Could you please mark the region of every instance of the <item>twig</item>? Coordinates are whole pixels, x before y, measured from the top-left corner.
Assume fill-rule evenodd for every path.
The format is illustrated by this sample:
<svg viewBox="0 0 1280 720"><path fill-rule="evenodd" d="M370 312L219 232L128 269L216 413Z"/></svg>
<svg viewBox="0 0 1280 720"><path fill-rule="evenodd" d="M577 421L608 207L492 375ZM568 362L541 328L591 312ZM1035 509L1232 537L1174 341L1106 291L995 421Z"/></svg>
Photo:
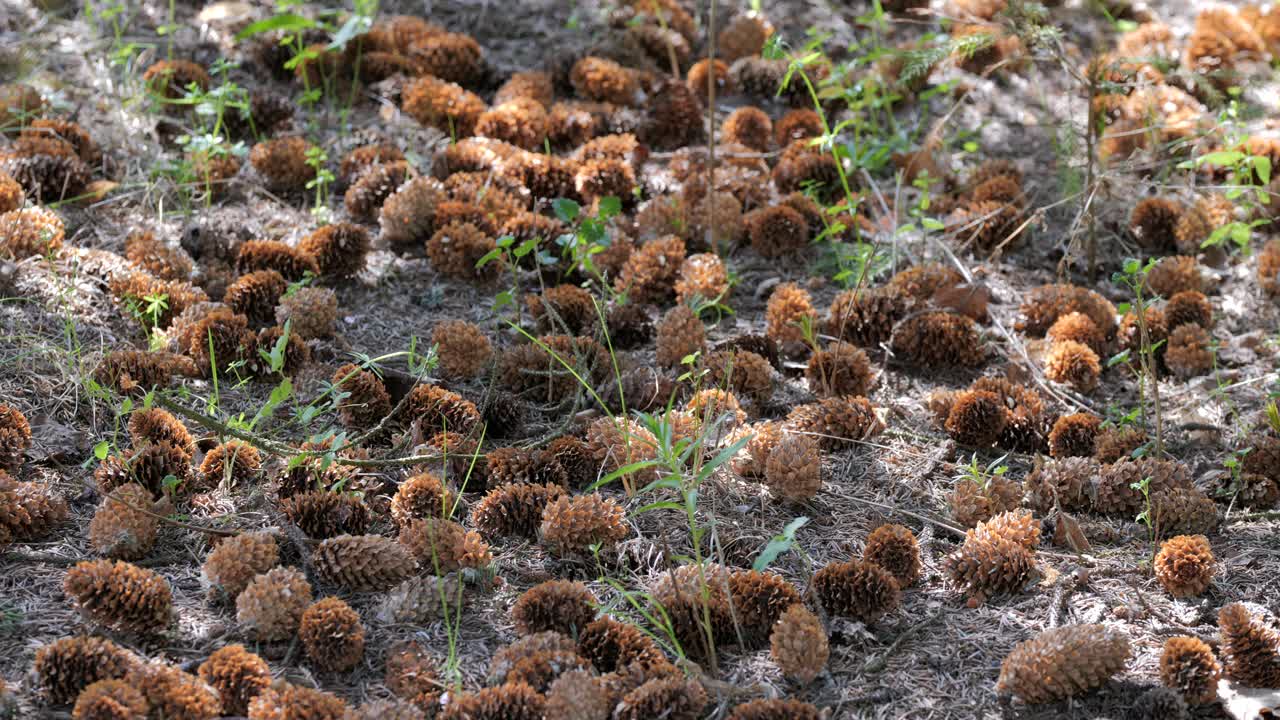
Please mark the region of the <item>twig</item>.
<svg viewBox="0 0 1280 720"><path fill-rule="evenodd" d="M857 503L868 505L878 508L890 513L896 513L914 518L920 521L933 525L946 531L952 535L961 538L967 537L966 531L943 521L918 513L901 508L872 501L846 494L841 496Z"/></svg>
<svg viewBox="0 0 1280 720"><path fill-rule="evenodd" d="M878 656L867 661L862 668L865 673L879 673L886 668L888 660L903 644L907 640L924 628L939 620L943 615L943 611L938 611L926 619L902 632L886 650Z"/></svg>

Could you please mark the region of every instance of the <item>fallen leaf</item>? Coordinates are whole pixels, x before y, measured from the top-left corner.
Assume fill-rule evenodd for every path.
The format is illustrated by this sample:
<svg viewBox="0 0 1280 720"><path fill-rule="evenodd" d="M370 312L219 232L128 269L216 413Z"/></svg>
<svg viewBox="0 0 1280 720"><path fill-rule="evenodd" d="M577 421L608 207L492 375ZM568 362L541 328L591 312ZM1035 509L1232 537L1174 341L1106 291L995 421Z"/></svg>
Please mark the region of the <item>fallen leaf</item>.
<svg viewBox="0 0 1280 720"><path fill-rule="evenodd" d="M933 304L942 308L949 308L980 322L985 321L987 317L987 309L990 297L990 291L985 285L978 283L972 284L962 283L954 286L937 290L932 297Z"/></svg>
<svg viewBox="0 0 1280 720"><path fill-rule="evenodd" d="M1091 551L1091 545L1082 531L1078 521L1067 513L1058 512L1054 535L1054 544L1060 547L1066 547L1078 553L1085 553Z"/></svg>

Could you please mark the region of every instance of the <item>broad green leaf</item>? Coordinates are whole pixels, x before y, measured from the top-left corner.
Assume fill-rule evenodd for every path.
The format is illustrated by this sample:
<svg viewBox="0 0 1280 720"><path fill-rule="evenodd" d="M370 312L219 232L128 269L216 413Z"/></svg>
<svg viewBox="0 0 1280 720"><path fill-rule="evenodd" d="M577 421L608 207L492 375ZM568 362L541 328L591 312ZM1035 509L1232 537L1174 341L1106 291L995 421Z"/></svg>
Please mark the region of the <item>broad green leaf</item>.
<svg viewBox="0 0 1280 720"><path fill-rule="evenodd" d="M317 22L293 13L282 13L251 24L239 32L235 37L238 42L258 34L275 31L289 31L310 29L317 27Z"/></svg>

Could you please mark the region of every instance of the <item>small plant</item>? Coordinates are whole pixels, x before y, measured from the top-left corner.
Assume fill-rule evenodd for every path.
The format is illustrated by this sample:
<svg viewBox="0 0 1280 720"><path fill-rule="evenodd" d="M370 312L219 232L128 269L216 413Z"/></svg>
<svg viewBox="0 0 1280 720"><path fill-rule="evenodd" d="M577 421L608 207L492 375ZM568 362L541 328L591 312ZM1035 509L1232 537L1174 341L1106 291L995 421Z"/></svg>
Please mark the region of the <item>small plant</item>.
<svg viewBox="0 0 1280 720"><path fill-rule="evenodd" d="M1152 508L1150 491L1151 477L1147 476L1138 481L1131 484L1130 488L1140 493L1143 498L1142 510L1135 518L1135 522L1146 526L1153 556L1157 548L1159 533L1158 528L1154 527L1152 516Z"/></svg>
<svg viewBox="0 0 1280 720"><path fill-rule="evenodd" d="M1158 378L1158 360L1156 353L1165 341L1153 342L1148 322L1147 313L1156 299L1145 297L1145 290L1148 274L1158 260L1152 259L1144 264L1139 260L1131 258L1124 263L1123 270L1112 275L1113 281L1127 288L1134 296L1134 303L1123 303L1116 308L1122 313L1132 312L1139 330L1138 359L1138 369L1134 370L1139 392L1139 404L1144 420L1147 420L1145 392L1149 382L1153 404L1155 432L1155 447L1157 454L1163 454L1163 426ZM1128 349L1110 358L1107 364L1108 368L1126 362L1132 370L1131 358L1132 350Z"/></svg>
<svg viewBox="0 0 1280 720"><path fill-rule="evenodd" d="M315 176L305 184L306 189L315 191L315 201L311 212L314 217L323 224L329 222L331 212L328 206L328 189L335 179L334 173L327 168L328 158L327 152L317 145L308 145L306 152L306 164L315 170Z"/></svg>

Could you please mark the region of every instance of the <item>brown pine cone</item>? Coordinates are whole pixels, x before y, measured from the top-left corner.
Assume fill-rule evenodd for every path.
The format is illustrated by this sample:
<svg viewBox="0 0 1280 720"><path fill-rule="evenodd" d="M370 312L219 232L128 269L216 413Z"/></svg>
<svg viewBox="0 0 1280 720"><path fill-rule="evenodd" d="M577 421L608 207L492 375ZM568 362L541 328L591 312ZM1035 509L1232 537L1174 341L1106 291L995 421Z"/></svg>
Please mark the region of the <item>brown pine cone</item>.
<svg viewBox="0 0 1280 720"><path fill-rule="evenodd" d="M583 583L564 580L553 580L541 583L529 589L516 600L511 609L512 619L519 634L528 635L549 630L560 632L566 636L575 637L595 618L600 601Z"/></svg>
<svg viewBox="0 0 1280 720"><path fill-rule="evenodd" d="M1035 573L1034 547L1038 539L1039 527L1029 515L1007 512L981 524L966 532L966 539L961 547L944 561L944 571L956 586L978 600L997 595L1016 592L1022 589Z"/></svg>
<svg viewBox="0 0 1280 720"><path fill-rule="evenodd" d="M872 623L898 606L901 596L901 590L895 577L885 569L873 563L856 560L830 563L814 574L813 585L816 593L823 606L829 613L850 617L865 623Z"/></svg>
<svg viewBox="0 0 1280 720"><path fill-rule="evenodd" d="M687 305L678 305L666 312L656 327L656 342L657 362L663 367L678 367L684 359L706 349L706 331L698 317Z"/></svg>
<svg viewBox="0 0 1280 720"><path fill-rule="evenodd" d="M134 560L144 557L154 545L158 528L158 520L152 510L153 500L150 492L136 483L129 483L113 490L100 504L89 525L89 539L96 553L113 559Z"/></svg>
<svg viewBox="0 0 1280 720"><path fill-rule="evenodd" d="M198 668L198 676L217 691L222 703L224 712L231 714L245 714L251 700L272 685L272 678L269 666L261 657L245 649L243 645L235 644L222 647L212 653Z"/></svg>
<svg viewBox="0 0 1280 720"><path fill-rule="evenodd" d="M957 480L949 499L953 517L966 528L974 526L1004 512L1015 510L1021 505L1024 490L1019 482L1000 476L992 476L984 482L979 482L969 478L961 478Z"/></svg>
<svg viewBox="0 0 1280 720"><path fill-rule="evenodd" d="M324 540L314 551L313 560L318 575L326 581L348 590L365 591L378 591L387 590L411 575L415 571L417 564L410 550L390 539L374 535L344 535Z"/></svg>
<svg viewBox="0 0 1280 720"><path fill-rule="evenodd" d="M820 396L867 396L874 378L870 362L865 352L853 345L842 342L836 342L813 354L806 369L805 374L810 390Z"/></svg>
<svg viewBox="0 0 1280 720"><path fill-rule="evenodd" d="M136 667L125 680L144 696L154 717L167 718L189 718L193 720L211 720L222 716L221 705L217 692L198 678L162 661L153 661Z"/></svg>
<svg viewBox="0 0 1280 720"><path fill-rule="evenodd" d="M792 502L804 502L812 498L822 488L822 458L817 439L805 434L787 433L770 450L764 469L765 483L773 493Z"/></svg>
<svg viewBox="0 0 1280 720"><path fill-rule="evenodd" d="M172 606L171 590L167 581L155 572L122 561L97 560L81 562L66 572L63 584L64 593L69 597L85 619L100 626L143 635L160 633L169 625Z"/></svg>
<svg viewBox="0 0 1280 720"><path fill-rule="evenodd" d="M986 358L977 324L968 316L942 311L929 311L908 317L894 328L890 342L893 352L905 362L924 368L949 367L973 367L981 364Z"/></svg>
<svg viewBox="0 0 1280 720"><path fill-rule="evenodd" d="M1004 660L996 689L999 696L1014 695L1028 703L1050 702L1085 693L1104 684L1124 667L1130 653L1129 639L1118 631L1099 625L1074 625L1045 630L1033 638L1019 643Z"/></svg>
<svg viewBox="0 0 1280 720"><path fill-rule="evenodd" d="M290 640L296 632L302 616L312 599L311 587L302 573L292 568L277 567L255 577L236 598L237 620L250 631L259 642L276 642Z"/></svg>
<svg viewBox="0 0 1280 720"><path fill-rule="evenodd" d="M28 541L37 539L45 535L55 526L67 518L67 503L59 496L53 495L48 487L34 482L16 482L4 470L0 470L0 547L12 541Z"/></svg>
<svg viewBox="0 0 1280 720"><path fill-rule="evenodd" d="M920 554L916 538L910 530L902 525L886 524L875 529L868 536L863 555L863 562L876 564L891 573L901 588L906 588L914 584L919 578L921 570Z"/></svg>
<svg viewBox="0 0 1280 720"><path fill-rule="evenodd" d="M403 528L415 519L445 517L452 511L456 499L437 476L427 471L410 477L401 483L392 499L390 507L391 516L397 527Z"/></svg>
<svg viewBox="0 0 1280 720"><path fill-rule="evenodd" d="M800 593L795 586L775 573L752 570L736 570L730 573L728 582L733 613L732 619L736 627L730 633L730 642L736 642L739 633L750 647L767 641L768 635L786 610L801 601Z"/></svg>
<svg viewBox="0 0 1280 720"><path fill-rule="evenodd" d="M488 545L477 532L465 530L458 522L434 517L412 521L400 530L399 543L410 552L420 568L427 572L442 575L466 568L483 570L492 564L492 556Z"/></svg>
<svg viewBox="0 0 1280 720"><path fill-rule="evenodd" d="M1211 648L1199 638L1184 636L1174 636L1165 641L1160 660L1160 679L1164 686L1179 692L1187 703L1194 705L1204 705L1212 703L1217 699L1217 689L1222 670Z"/></svg>
<svg viewBox="0 0 1280 720"><path fill-rule="evenodd" d="M614 284L616 292L627 294L628 302L649 303L664 303L674 296L675 282L686 255L685 242L677 236L671 235L647 242L629 256L623 265Z"/></svg>
<svg viewBox="0 0 1280 720"><path fill-rule="evenodd" d="M1269 688L1280 686L1280 634L1255 617L1241 603L1233 603L1222 608L1219 613L1218 620L1222 641L1220 652L1226 677L1248 687Z"/></svg>
<svg viewBox="0 0 1280 720"><path fill-rule="evenodd" d="M965 390L956 395L953 401L945 423L946 431L956 443L974 447L991 447L1000 439L1008 423L1009 412L999 396L994 393L982 390Z"/></svg>
<svg viewBox="0 0 1280 720"><path fill-rule="evenodd" d="M542 542L558 555L575 555L588 553L591 545L599 544L607 548L628 536L630 530L624 523L625 513L622 507L612 500L595 493L578 496L562 496L549 502L544 510L539 532Z"/></svg>
<svg viewBox="0 0 1280 720"><path fill-rule="evenodd" d="M145 717L148 711L148 701L133 685L122 680L101 680L86 687L76 699L71 716L73 720L124 720Z"/></svg>
<svg viewBox="0 0 1280 720"><path fill-rule="evenodd" d="M61 638L36 650L33 668L40 687L49 702L60 705L71 703L87 687L98 681L124 678L140 660L129 651L107 639L90 636L76 636Z"/></svg>
<svg viewBox="0 0 1280 720"><path fill-rule="evenodd" d="M321 490L297 494L282 501L281 508L290 521L311 538L320 540L346 534L358 535L365 532L372 521L372 514L361 498L348 493Z"/></svg>
<svg viewBox="0 0 1280 720"><path fill-rule="evenodd" d="M279 551L275 538L264 532L242 534L223 540L210 551L203 566L202 575L211 597L225 601L233 601L256 576L266 572L276 565Z"/></svg>
<svg viewBox="0 0 1280 720"><path fill-rule="evenodd" d="M1076 413L1062 416L1055 422L1049 436L1050 455L1055 458L1077 457L1092 457L1095 451L1095 438L1101 426L1101 418L1087 413Z"/></svg>
<svg viewBox="0 0 1280 720"><path fill-rule="evenodd" d="M625 695L613 712L615 720L643 720L660 716L676 720L696 720L702 716L702 712L707 702L707 693L698 681L674 677L651 679Z"/></svg>
<svg viewBox="0 0 1280 720"><path fill-rule="evenodd" d="M1197 596L1203 593L1212 581L1215 563L1215 559L1207 539L1201 535L1191 536L1179 535L1164 542L1155 557L1154 566L1155 575L1162 587L1174 597L1181 598Z"/></svg>
<svg viewBox="0 0 1280 720"><path fill-rule="evenodd" d="M536 538L546 506L552 501L566 495L564 487L557 484L537 484L516 483L500 485L491 489L472 511L471 522L480 534L489 539L507 536L516 536L532 539Z"/></svg>
<svg viewBox="0 0 1280 720"><path fill-rule="evenodd" d="M804 685L811 683L824 669L829 655L829 645L826 631L817 617L802 604L797 603L784 611L773 627L770 640L772 659L786 677Z"/></svg>
<svg viewBox="0 0 1280 720"><path fill-rule="evenodd" d="M335 597L328 597L313 603L302 615L299 630L299 636L308 657L319 669L332 672L345 672L354 668L363 660L365 643L365 631L358 614L345 602Z"/></svg>
<svg viewBox="0 0 1280 720"><path fill-rule="evenodd" d="M1064 510L1075 511L1088 508L1091 504L1090 493L1098 484L1102 466L1092 458L1067 457L1059 460L1049 460L1038 464L1024 482L1028 504L1037 512L1045 514L1056 506Z"/></svg>
<svg viewBox="0 0 1280 720"><path fill-rule="evenodd" d="M0 403L0 470L15 474L23 463L25 451L31 446L32 439L30 426L26 418L18 409L6 404Z"/></svg>
<svg viewBox="0 0 1280 720"><path fill-rule="evenodd" d="M278 717L282 720L293 717L315 720L343 720L348 709L346 703L332 694L282 681L278 681L255 697L249 704L248 717L252 720L274 720Z"/></svg>
<svg viewBox="0 0 1280 720"><path fill-rule="evenodd" d="M817 402L796 407L787 415L782 424L784 430L816 436L824 449L835 449L850 443L878 435L885 427L879 418L875 409L866 398L856 397L825 398Z"/></svg>

